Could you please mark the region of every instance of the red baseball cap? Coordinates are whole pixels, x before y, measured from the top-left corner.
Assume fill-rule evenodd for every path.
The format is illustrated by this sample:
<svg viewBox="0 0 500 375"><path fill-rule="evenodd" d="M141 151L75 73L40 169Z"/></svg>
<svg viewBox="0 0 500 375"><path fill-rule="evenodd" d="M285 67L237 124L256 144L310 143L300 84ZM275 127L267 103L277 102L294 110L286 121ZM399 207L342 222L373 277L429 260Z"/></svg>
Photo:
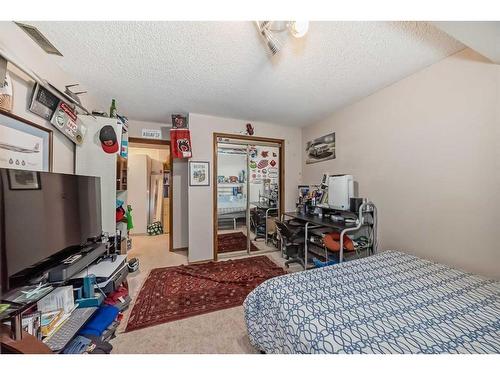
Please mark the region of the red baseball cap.
<svg viewBox="0 0 500 375"><path fill-rule="evenodd" d="M103 149L106 153L115 153L118 151L119 147L117 140L117 137L114 128L110 125L105 125L105 126L101 128L99 138L101 142L101 145Z"/></svg>

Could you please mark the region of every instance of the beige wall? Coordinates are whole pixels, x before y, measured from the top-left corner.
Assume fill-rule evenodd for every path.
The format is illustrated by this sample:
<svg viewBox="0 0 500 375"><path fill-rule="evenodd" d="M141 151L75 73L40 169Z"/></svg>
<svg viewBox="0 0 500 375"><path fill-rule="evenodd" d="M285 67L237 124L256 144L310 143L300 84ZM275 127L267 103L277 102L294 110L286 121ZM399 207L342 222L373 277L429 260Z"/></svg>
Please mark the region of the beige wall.
<svg viewBox="0 0 500 375"><path fill-rule="evenodd" d="M496 130L497 131L496 135L497 139L500 139L500 126L498 126L499 123L500 125L500 69L497 69L497 102L496 106L497 110L497 116L496 121L497 125ZM500 147L497 147L497 156L496 160L497 160L496 170L500 172Z"/></svg>
<svg viewBox="0 0 500 375"><path fill-rule="evenodd" d="M189 187L188 205L189 215L189 262L213 259L213 207L212 202L213 198L212 191L212 182L210 187ZM297 186L300 182L301 176L301 160L302 156L301 145L301 132L300 128L295 128L260 122L251 122L254 126L256 136L285 139L285 163L286 167L285 178L285 209L294 209ZM245 125L248 121L224 118L195 114L189 114L189 124L193 151L192 160L197 161L210 161L210 177L213 177L213 132L240 134L245 131Z"/></svg>
<svg viewBox="0 0 500 375"><path fill-rule="evenodd" d="M336 113L320 123L303 129L303 146L307 140L335 131L336 137L337 159L311 165L303 165L303 182L317 184L323 172L352 174L359 185L359 194L374 201L379 208L380 228L380 249L399 249L490 277L500 278L500 246L497 234L500 221L500 101L499 96L500 68L471 50L464 50L362 100Z"/></svg>
<svg viewBox="0 0 500 375"><path fill-rule="evenodd" d="M146 121L134 120L130 119L128 124L129 126L129 137L142 138L142 129L149 129L160 130L162 134L162 140L170 140L170 135L169 131L171 127L171 124L152 122Z"/></svg>

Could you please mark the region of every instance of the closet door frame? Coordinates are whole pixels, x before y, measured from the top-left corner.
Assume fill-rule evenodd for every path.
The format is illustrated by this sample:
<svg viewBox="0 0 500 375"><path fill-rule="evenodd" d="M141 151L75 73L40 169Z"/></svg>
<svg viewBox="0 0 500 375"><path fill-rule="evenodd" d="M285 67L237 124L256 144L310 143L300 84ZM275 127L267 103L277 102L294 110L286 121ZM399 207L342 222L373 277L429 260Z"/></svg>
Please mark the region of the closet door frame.
<svg viewBox="0 0 500 375"><path fill-rule="evenodd" d="M218 167L217 162L218 160L217 155L218 139L223 138L254 142L273 143L278 144L280 148L279 157L279 208L278 217L280 217L284 211L284 205L285 177L284 173L285 167L285 140L283 139L243 135L239 134L219 133L213 132L213 147L212 162L213 168L212 173L213 213L212 217L213 223L213 260L218 261L218 252L217 254L218 243L217 238L218 228L217 219L218 221L217 190L217 173Z"/></svg>

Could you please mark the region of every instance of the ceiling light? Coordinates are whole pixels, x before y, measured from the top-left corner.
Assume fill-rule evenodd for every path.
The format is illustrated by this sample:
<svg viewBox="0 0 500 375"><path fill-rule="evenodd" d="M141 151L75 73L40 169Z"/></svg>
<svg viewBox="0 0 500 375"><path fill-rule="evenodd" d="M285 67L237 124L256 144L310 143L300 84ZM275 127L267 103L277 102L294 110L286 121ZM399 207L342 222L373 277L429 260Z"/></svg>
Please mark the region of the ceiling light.
<svg viewBox="0 0 500 375"><path fill-rule="evenodd" d="M308 31L309 26L309 22L307 21L294 21L290 22L289 27L290 32L294 37L299 38L303 37Z"/></svg>
<svg viewBox="0 0 500 375"><path fill-rule="evenodd" d="M266 43L268 48L272 55L276 55L280 50L280 44L278 39L275 34L271 29L271 22L269 21L263 21L261 22L257 21L257 25L260 32Z"/></svg>
<svg viewBox="0 0 500 375"><path fill-rule="evenodd" d="M257 27L269 50L272 55L278 54L281 49L282 44L286 41L284 39L287 29L294 38L301 38L308 32L309 26L309 21L256 21Z"/></svg>

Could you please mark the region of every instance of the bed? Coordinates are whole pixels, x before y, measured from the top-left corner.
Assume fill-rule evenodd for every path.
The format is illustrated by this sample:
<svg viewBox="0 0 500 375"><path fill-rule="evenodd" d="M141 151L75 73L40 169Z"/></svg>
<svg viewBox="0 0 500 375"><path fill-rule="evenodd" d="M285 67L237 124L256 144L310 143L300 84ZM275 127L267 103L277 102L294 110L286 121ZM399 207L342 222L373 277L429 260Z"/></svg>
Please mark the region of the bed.
<svg viewBox="0 0 500 375"><path fill-rule="evenodd" d="M235 230L237 223L236 220L246 218L246 206L247 204L246 200L240 199L231 200L219 199L217 203L218 219L218 226L219 228L223 227L225 223L230 223L233 227Z"/></svg>
<svg viewBox="0 0 500 375"><path fill-rule="evenodd" d="M249 339L258 350L268 353L500 353L500 282L481 278L471 274L397 251L386 251L373 256L332 266L285 275L268 280L260 285L249 294L244 302L245 317Z"/></svg>

